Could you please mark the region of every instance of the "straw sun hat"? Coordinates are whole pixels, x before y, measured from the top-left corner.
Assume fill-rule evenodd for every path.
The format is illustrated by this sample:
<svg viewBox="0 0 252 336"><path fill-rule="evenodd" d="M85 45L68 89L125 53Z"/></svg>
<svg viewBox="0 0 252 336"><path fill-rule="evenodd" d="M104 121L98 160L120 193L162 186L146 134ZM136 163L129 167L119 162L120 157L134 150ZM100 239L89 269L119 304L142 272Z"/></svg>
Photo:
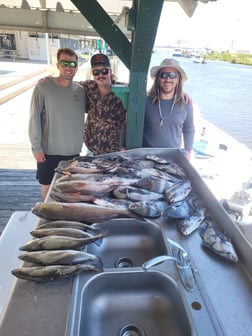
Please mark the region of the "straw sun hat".
<svg viewBox="0 0 252 336"><path fill-rule="evenodd" d="M182 82L185 82L183 81L187 80L187 76L184 70L180 67L179 62L172 58L166 58L168 59L164 59L159 66L155 66L151 68L150 73L151 77L154 78L155 78L158 72L163 68L170 67L175 69L180 73L182 78Z"/></svg>

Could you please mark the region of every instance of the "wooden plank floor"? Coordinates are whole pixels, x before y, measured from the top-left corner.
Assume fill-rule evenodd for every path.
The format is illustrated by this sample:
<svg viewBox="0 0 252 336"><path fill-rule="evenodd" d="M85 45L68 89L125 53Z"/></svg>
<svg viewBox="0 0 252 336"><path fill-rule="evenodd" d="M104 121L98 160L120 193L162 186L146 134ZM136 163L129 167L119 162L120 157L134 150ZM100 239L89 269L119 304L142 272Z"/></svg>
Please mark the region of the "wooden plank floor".
<svg viewBox="0 0 252 336"><path fill-rule="evenodd" d="M31 169L0 169L0 235L14 211L30 211L33 206L37 201L41 201L40 185L36 179L36 171Z"/></svg>

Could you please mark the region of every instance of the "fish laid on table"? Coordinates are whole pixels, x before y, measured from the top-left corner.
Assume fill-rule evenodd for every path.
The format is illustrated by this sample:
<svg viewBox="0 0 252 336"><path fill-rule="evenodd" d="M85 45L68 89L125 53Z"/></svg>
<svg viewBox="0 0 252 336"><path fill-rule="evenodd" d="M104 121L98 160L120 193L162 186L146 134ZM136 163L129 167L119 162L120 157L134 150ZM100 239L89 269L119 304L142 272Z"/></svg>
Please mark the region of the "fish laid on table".
<svg viewBox="0 0 252 336"><path fill-rule="evenodd" d="M75 173L82 174L90 174L103 173L112 169L115 165L114 163L110 163L110 165L107 165L103 167L99 167L95 164L88 162L82 163L84 162L79 162L77 160L70 162L70 164L68 166L64 167L58 167L54 170L57 172L61 174L68 174L66 173L75 174Z"/></svg>
<svg viewBox="0 0 252 336"><path fill-rule="evenodd" d="M113 191L114 196L117 198L128 199L134 201L143 201L158 200L163 198L163 194L153 192L143 189L131 186L126 186L128 187L122 186L117 186Z"/></svg>
<svg viewBox="0 0 252 336"><path fill-rule="evenodd" d="M82 251L73 250L69 250L45 250L29 252L26 252L18 256L20 260L28 262L46 266L51 265L72 265L86 263L96 266L101 270L103 266L100 258L92 254Z"/></svg>
<svg viewBox="0 0 252 336"><path fill-rule="evenodd" d="M177 226L180 232L184 235L189 235L197 229L202 221L204 220L205 216L205 209L200 209L202 210L197 210L195 211L190 215L182 219L178 219L177 222Z"/></svg>
<svg viewBox="0 0 252 336"><path fill-rule="evenodd" d="M134 186L144 189L154 192L159 193L164 193L165 190L171 186L171 185L168 181L152 176L148 176L150 177L143 178L134 183Z"/></svg>
<svg viewBox="0 0 252 336"><path fill-rule="evenodd" d="M129 206L131 203L130 201L123 199L117 199L111 198L107 197L109 198L94 198L92 202L97 205L98 205L106 207L115 207L115 208L119 207L119 208L127 210Z"/></svg>
<svg viewBox="0 0 252 336"><path fill-rule="evenodd" d="M159 169L170 174L181 177L185 177L186 175L185 170L177 164L174 162L169 162L168 164L164 165L165 164L155 165L155 168Z"/></svg>
<svg viewBox="0 0 252 336"><path fill-rule="evenodd" d="M126 168L131 168L140 170L146 168L153 168L155 164L154 162L147 160L139 159L135 159L133 160L128 160L121 163L121 167Z"/></svg>
<svg viewBox="0 0 252 336"><path fill-rule="evenodd" d="M79 229L85 231L99 232L100 231L95 228L94 228L88 224L80 222L67 220L58 220L54 221L50 221L42 223L39 224L37 228L38 229L60 228L70 228Z"/></svg>
<svg viewBox="0 0 252 336"><path fill-rule="evenodd" d="M160 217L163 211L169 206L166 201L145 201L143 202L135 202L130 204L128 208L129 208L129 210L141 216L146 217L155 218Z"/></svg>
<svg viewBox="0 0 252 336"><path fill-rule="evenodd" d="M112 181L102 181L98 182L85 180L76 180L74 181L70 181L60 182L53 185L52 190L57 192L68 193L73 193L80 192L81 194L88 195L92 195L106 193L111 191L115 187L119 184L110 180Z"/></svg>
<svg viewBox="0 0 252 336"><path fill-rule="evenodd" d="M55 190L52 188L50 192L50 197L54 200L60 202L74 203L83 202L88 202L92 201L95 197L95 196L91 194L87 195L87 194L84 195L79 192L72 193L66 192L59 192Z"/></svg>
<svg viewBox="0 0 252 336"><path fill-rule="evenodd" d="M84 238L93 237L93 234L90 233L79 229L73 228L43 228L45 229L40 228L39 229L33 230L30 233L33 237L38 238L40 238L48 236L62 236L78 238Z"/></svg>
<svg viewBox="0 0 252 336"><path fill-rule="evenodd" d="M173 203L178 202L183 200L189 195L192 190L191 184L189 180L187 180L182 182L176 183L172 186L169 188L165 190L165 198L168 202Z"/></svg>
<svg viewBox="0 0 252 336"><path fill-rule="evenodd" d="M210 249L213 252L218 255L222 257L226 260L234 263L238 262L238 257L234 248L230 240L221 232L215 229L213 224L211 220L207 219L205 219L200 225L198 229L199 234L202 239L202 241L203 245Z"/></svg>
<svg viewBox="0 0 252 336"><path fill-rule="evenodd" d="M39 282L42 281L48 281L63 278L69 277L74 275L86 271L99 272L103 270L91 264L79 264L75 265L59 265L41 266L25 267L14 269L10 272L18 278Z"/></svg>
<svg viewBox="0 0 252 336"><path fill-rule="evenodd" d="M145 157L146 160L150 160L158 164L168 164L168 161L165 159L157 155L151 154L146 154Z"/></svg>
<svg viewBox="0 0 252 336"><path fill-rule="evenodd" d="M132 213L128 210L112 207L114 208L105 207L87 203L73 203L51 202L37 202L32 209L32 213L33 213L39 217L47 219L56 220L85 221L83 222L93 223L120 217L133 217Z"/></svg>
<svg viewBox="0 0 252 336"><path fill-rule="evenodd" d="M162 216L165 217L170 218L174 218L178 219L188 217L191 213L191 208L186 200L182 200L184 201L177 202L169 205L168 206L164 211L163 209Z"/></svg>
<svg viewBox="0 0 252 336"><path fill-rule="evenodd" d="M22 245L19 249L19 250L24 251L29 251L52 250L56 250L75 249L79 249L87 245L88 244L104 238L106 235L106 233L99 233L101 234L94 235L90 237L84 238L76 238L64 236L48 236L40 238L33 239Z"/></svg>
<svg viewBox="0 0 252 336"><path fill-rule="evenodd" d="M142 169L142 174L147 174L147 177L149 176L149 175L154 176L167 181L171 183L169 184L172 185L174 183L180 182L182 180L170 174L161 170L154 168L150 168L148 169ZM146 177L146 176L142 176L145 177Z"/></svg>

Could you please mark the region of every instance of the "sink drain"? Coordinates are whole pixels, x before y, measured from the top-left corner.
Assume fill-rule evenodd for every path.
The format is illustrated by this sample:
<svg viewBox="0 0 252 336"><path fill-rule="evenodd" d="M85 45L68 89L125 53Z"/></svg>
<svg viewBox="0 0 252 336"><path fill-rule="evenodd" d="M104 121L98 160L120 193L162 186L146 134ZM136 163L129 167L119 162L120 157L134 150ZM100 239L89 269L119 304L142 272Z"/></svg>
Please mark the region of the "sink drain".
<svg viewBox="0 0 252 336"><path fill-rule="evenodd" d="M118 259L115 263L115 267L119 268L128 267L133 267L133 263L129 258L125 257Z"/></svg>
<svg viewBox="0 0 252 336"><path fill-rule="evenodd" d="M131 324L133 325L128 325L124 326L120 332L119 336L145 336L145 333L142 328L141 328L134 324L135 325Z"/></svg>

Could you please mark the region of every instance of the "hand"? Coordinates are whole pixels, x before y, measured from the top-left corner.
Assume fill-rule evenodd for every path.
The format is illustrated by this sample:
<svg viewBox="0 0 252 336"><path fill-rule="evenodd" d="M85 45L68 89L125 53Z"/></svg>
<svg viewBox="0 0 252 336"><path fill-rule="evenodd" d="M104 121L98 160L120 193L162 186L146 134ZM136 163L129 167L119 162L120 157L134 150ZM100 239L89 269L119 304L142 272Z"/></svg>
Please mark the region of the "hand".
<svg viewBox="0 0 252 336"><path fill-rule="evenodd" d="M192 100L189 95L183 92L182 94L183 100L186 104L192 105Z"/></svg>
<svg viewBox="0 0 252 336"><path fill-rule="evenodd" d="M44 152L40 152L32 154L34 155L34 157L38 163L42 163L46 161L45 155Z"/></svg>

